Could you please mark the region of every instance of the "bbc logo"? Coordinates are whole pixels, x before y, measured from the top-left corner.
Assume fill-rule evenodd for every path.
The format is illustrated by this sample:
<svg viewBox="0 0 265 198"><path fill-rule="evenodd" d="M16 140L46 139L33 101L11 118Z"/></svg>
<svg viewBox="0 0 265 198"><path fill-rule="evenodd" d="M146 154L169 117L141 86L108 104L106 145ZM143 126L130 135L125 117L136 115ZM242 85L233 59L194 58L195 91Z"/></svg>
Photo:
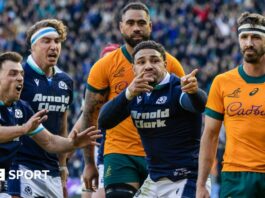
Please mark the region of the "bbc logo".
<svg viewBox="0 0 265 198"><path fill-rule="evenodd" d="M0 169L0 181L5 181L5 169Z"/></svg>

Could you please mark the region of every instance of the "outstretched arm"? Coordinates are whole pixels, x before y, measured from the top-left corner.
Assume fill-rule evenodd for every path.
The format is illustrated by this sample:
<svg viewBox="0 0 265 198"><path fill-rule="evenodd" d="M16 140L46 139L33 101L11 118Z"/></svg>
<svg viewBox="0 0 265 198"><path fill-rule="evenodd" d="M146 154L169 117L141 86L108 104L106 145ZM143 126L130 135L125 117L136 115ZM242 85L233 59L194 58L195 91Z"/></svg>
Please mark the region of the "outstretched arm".
<svg viewBox="0 0 265 198"><path fill-rule="evenodd" d="M98 144L95 140L103 136L99 134L100 130L95 130L95 127L93 126L79 133L76 132L78 131L74 131L68 136L70 137L66 138L56 135L54 135L45 129L38 133L32 137L34 141L35 141L44 149L49 152L54 153L59 153L68 152L78 148L82 148L88 145L93 145Z"/></svg>
<svg viewBox="0 0 265 198"><path fill-rule="evenodd" d="M47 120L47 114L46 116L47 110L41 110L33 115L26 123L21 126L0 126L0 143L4 143L10 141L11 141L16 138L29 133L34 133L36 129L36 131L44 129L39 125L44 121ZM39 127L41 128L38 128Z"/></svg>
<svg viewBox="0 0 265 198"><path fill-rule="evenodd" d="M27 132L23 125L21 126L0 126L0 143L3 143L11 141L16 138L26 134L28 131Z"/></svg>
<svg viewBox="0 0 265 198"><path fill-rule="evenodd" d="M125 90L122 92L116 97L112 100L108 102L104 105L103 106L100 111L98 120L99 128L109 129L114 127L128 117L130 114L128 106L129 105L129 101L126 97L125 94L126 90Z"/></svg>
<svg viewBox="0 0 265 198"><path fill-rule="evenodd" d="M109 129L114 127L130 115L129 106L129 101L133 99L133 98L141 93L146 92L152 91L153 87L148 84L154 79L144 77L144 72L143 72L136 76L126 89L122 92L116 97L104 105L100 111L98 122L100 128Z"/></svg>
<svg viewBox="0 0 265 198"><path fill-rule="evenodd" d="M205 110L205 106L207 101L207 95L203 90L199 88L197 92L193 94L183 93L182 94L180 99L180 103L183 108L188 111L196 113L201 113Z"/></svg>
<svg viewBox="0 0 265 198"><path fill-rule="evenodd" d="M198 71L198 69L195 69L189 74L181 78L181 88L183 93L181 94L180 101L179 101L182 107L186 110L191 112L200 113L204 111L207 99L207 95L202 89L198 88L198 83L196 78L196 74Z"/></svg>

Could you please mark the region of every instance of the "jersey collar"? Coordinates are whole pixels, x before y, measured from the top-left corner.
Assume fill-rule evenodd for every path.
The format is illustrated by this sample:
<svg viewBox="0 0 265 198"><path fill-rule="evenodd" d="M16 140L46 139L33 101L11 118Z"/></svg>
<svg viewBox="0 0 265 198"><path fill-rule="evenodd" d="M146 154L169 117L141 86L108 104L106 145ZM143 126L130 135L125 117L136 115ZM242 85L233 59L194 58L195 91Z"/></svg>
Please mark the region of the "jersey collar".
<svg viewBox="0 0 265 198"><path fill-rule="evenodd" d="M170 79L170 75L167 71L166 75L162 81L154 87L154 90L158 90L162 88L167 84L169 83Z"/></svg>
<svg viewBox="0 0 265 198"><path fill-rule="evenodd" d="M7 106L4 102L0 100L0 107L6 106L4 107L10 107L14 106L17 102L17 101L12 102L11 105Z"/></svg>
<svg viewBox="0 0 265 198"><path fill-rule="evenodd" d="M37 73L41 75L45 75L45 73L43 71L37 64L34 60L32 56L33 55L29 55L27 59L27 62L30 67ZM62 72L56 65L52 68L54 68L54 76L56 73L60 73Z"/></svg>
<svg viewBox="0 0 265 198"><path fill-rule="evenodd" d="M132 58L128 51L127 50L125 45L124 44L121 48L123 54L130 63L132 63Z"/></svg>
<svg viewBox="0 0 265 198"><path fill-rule="evenodd" d="M265 75L263 75L259 77L254 77L250 76L244 71L242 63L238 68L239 75L248 83L256 84L263 83L265 82Z"/></svg>

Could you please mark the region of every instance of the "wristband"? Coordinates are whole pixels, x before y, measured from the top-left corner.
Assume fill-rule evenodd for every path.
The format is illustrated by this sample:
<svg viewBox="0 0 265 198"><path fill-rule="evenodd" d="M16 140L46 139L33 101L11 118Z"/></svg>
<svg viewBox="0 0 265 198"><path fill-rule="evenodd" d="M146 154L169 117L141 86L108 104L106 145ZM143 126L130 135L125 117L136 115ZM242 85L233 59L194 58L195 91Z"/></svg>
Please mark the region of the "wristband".
<svg viewBox="0 0 265 198"><path fill-rule="evenodd" d="M82 189L82 192L91 192L89 193L95 192L93 190L89 189Z"/></svg>
<svg viewBox="0 0 265 198"><path fill-rule="evenodd" d="M131 100L135 97L133 96L132 95L128 88L127 87L125 94L127 100Z"/></svg>
<svg viewBox="0 0 265 198"><path fill-rule="evenodd" d="M61 171L59 172L64 171L68 170L67 166L59 166L59 171Z"/></svg>

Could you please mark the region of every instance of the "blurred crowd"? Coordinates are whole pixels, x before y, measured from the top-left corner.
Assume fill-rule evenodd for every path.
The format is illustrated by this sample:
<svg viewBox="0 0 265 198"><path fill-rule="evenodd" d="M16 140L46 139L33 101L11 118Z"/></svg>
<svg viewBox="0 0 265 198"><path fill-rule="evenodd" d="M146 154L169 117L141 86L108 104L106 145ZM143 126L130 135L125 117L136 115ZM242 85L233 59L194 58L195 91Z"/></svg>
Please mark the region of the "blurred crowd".
<svg viewBox="0 0 265 198"><path fill-rule="evenodd" d="M73 125L79 113L85 84L88 72L93 64L99 58L100 50L108 43L123 43L118 27L119 12L122 6L129 1L119 0L13 0L0 0L0 52L11 50L19 52L26 57L29 53L25 40L25 33L29 26L41 19L46 18L56 18L61 20L68 26L68 36L62 48L61 56L58 63L59 67L71 75L75 83L74 102L71 108L71 113L69 120L69 128ZM239 65L241 60L237 38L236 18L244 11L256 12L265 15L265 1L254 0L143 0L141 0L149 6L153 27L152 39L163 44L167 50L169 52L180 60L186 73L190 72L195 67L200 69L198 76L201 87L207 91L214 76L218 73L220 73ZM70 176L78 176L81 172L81 155L78 151L71 160Z"/></svg>

